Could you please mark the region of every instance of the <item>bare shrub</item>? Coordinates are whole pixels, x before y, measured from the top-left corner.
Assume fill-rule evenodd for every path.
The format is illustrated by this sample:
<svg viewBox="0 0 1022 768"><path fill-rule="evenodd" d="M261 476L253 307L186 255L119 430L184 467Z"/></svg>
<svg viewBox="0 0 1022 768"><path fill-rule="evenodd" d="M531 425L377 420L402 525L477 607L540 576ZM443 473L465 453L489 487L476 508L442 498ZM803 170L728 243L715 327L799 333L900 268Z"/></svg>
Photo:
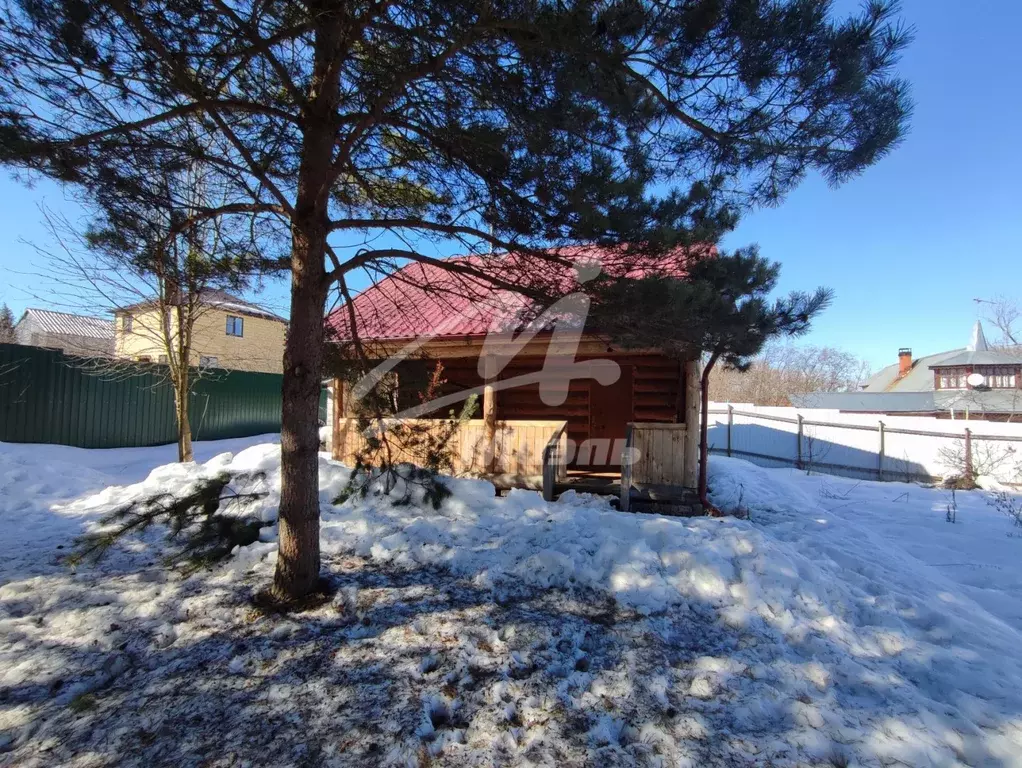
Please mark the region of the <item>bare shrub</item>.
<svg viewBox="0 0 1022 768"><path fill-rule="evenodd" d="M790 396L815 392L853 391L870 376L869 364L847 352L835 348L786 344L774 344L767 346L746 371L721 368L714 371L710 378L710 399L716 402L751 403L758 405L791 406Z"/></svg>
<svg viewBox="0 0 1022 768"><path fill-rule="evenodd" d="M814 427L804 427L803 438L803 454L802 459L803 467L807 475L812 474L816 467L824 462L831 452L833 445L829 442L818 437Z"/></svg>
<svg viewBox="0 0 1022 768"><path fill-rule="evenodd" d="M966 442L964 438L952 441L950 445L942 446L938 452L941 464L948 470L944 480L945 487L952 487L961 490L972 490L978 487L977 479L982 476L992 476L1011 465L1017 455L1014 447L988 442L975 438L971 440L971 452L966 450Z"/></svg>
<svg viewBox="0 0 1022 768"><path fill-rule="evenodd" d="M995 509L1007 516L1015 528L1022 528L1022 497L1007 491L995 491L988 496L987 503Z"/></svg>

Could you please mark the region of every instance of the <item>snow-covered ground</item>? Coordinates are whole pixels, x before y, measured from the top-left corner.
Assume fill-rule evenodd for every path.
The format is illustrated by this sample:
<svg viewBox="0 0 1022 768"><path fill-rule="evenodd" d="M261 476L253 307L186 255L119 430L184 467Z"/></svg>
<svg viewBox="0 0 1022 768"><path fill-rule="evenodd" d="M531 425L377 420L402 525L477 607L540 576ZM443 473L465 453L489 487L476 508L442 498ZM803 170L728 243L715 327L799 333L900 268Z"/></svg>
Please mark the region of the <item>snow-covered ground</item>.
<svg viewBox="0 0 1022 768"><path fill-rule="evenodd" d="M1022 765L1022 535L977 492L957 493L956 524L945 522L951 492L763 469L739 460L711 459L711 482L717 504L747 508L751 519L681 519L619 513L604 499L569 494L551 505L531 491L496 499L491 485L452 479L453 496L440 511L378 497L333 506L348 470L321 457L323 568L338 592L330 603L297 616L266 615L253 609L250 596L269 582L275 556L274 529L219 568L184 577L159 565L164 545L159 531L126 543L98 565L70 570L59 562L77 535L113 506L158 490L182 490L199 477L226 469L246 475L236 490L267 493L248 511L273 521L279 488L279 447L263 438L197 445L203 465L169 466L174 448L85 451L62 447L0 444L0 764L547 765Z"/></svg>

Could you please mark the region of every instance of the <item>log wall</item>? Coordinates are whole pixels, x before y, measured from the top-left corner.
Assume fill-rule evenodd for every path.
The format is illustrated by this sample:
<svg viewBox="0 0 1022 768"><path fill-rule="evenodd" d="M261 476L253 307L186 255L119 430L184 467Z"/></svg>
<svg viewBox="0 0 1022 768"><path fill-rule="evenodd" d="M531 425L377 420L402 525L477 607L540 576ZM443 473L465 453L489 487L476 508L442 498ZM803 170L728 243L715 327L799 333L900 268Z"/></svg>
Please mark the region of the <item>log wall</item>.
<svg viewBox="0 0 1022 768"><path fill-rule="evenodd" d="M636 422L666 422L679 423L684 421L684 411L685 397L683 382L682 364L675 360L660 356L649 356L635 359L633 366L632 380L633 402L633 417Z"/></svg>

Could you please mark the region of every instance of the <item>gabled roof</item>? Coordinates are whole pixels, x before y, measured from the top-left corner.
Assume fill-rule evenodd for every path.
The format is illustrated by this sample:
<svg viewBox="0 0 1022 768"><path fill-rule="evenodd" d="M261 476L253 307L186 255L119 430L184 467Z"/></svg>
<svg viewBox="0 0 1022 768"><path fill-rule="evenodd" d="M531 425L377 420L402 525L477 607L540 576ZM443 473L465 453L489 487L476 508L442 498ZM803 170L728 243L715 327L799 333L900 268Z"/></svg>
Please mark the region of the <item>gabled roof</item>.
<svg viewBox="0 0 1022 768"><path fill-rule="evenodd" d="M934 377L931 368L941 366L945 361L965 352L962 348L926 356L914 359L910 371L903 377L899 378L899 364L895 363L882 369L872 377L862 386L861 391L868 393L903 392L917 392L932 391L934 387Z"/></svg>
<svg viewBox="0 0 1022 768"><path fill-rule="evenodd" d="M934 390L934 378L933 369L954 366L981 365L1022 365L1022 348L991 348L986 341L981 324L978 320L973 328L969 346L914 359L909 372L904 377L898 378L899 365L895 364L885 367L866 382L861 391L868 393L893 392L922 392Z"/></svg>
<svg viewBox="0 0 1022 768"><path fill-rule="evenodd" d="M201 292L201 301L203 305L217 308L226 312L234 312L251 316L261 317L282 322L287 322L285 318L279 316L253 303L225 291L214 289L209 289ZM146 301L118 308L117 312L124 312L154 306L156 301Z"/></svg>
<svg viewBox="0 0 1022 768"><path fill-rule="evenodd" d="M544 258L520 254L504 253L451 257L444 266L431 263L412 262L356 295L350 309L345 305L329 314L326 320L328 331L335 341L351 339L350 311L354 311L358 336L364 340L407 340L421 338L459 338L484 335L493 330L513 330L531 313L533 303L519 292L495 286L501 282L519 286L527 276L529 287L547 295L565 295L581 282L602 272L615 276L637 278L653 274L683 275L690 260L716 253L710 246L674 250L658 257L637 257L621 249L581 246L552 251L567 263L561 265ZM460 266L485 273L492 281L459 271Z"/></svg>
<svg viewBox="0 0 1022 768"><path fill-rule="evenodd" d="M109 320L91 316L79 315L51 310L30 308L25 310L18 322L18 326L27 319L31 319L42 329L49 333L98 339L112 339L114 335L113 323Z"/></svg>
<svg viewBox="0 0 1022 768"><path fill-rule="evenodd" d="M1022 365L1022 347L991 348L986 341L981 324L977 320L967 347L914 359L906 375L899 378L900 364L887 366L874 376L857 392L823 392L791 396L792 403L797 407L824 408L856 412L895 413L966 411L993 413L1014 413L1022 411L1022 390L1014 389L935 389L934 370L952 366L975 365Z"/></svg>

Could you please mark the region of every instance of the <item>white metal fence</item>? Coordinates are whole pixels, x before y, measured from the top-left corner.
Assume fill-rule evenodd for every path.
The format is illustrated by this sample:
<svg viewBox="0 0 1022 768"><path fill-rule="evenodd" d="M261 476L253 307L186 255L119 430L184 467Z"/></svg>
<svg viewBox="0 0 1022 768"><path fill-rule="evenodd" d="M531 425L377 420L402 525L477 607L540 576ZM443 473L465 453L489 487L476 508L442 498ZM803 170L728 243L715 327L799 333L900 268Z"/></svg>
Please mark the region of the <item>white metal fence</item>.
<svg viewBox="0 0 1022 768"><path fill-rule="evenodd" d="M743 458L768 466L793 466L822 473L877 480L928 481L965 472L967 462L980 474L989 475L1004 483L1020 483L1022 471L1022 424L971 420L949 420L921 417L842 413L834 410L713 403L710 407L708 429L710 451Z"/></svg>

